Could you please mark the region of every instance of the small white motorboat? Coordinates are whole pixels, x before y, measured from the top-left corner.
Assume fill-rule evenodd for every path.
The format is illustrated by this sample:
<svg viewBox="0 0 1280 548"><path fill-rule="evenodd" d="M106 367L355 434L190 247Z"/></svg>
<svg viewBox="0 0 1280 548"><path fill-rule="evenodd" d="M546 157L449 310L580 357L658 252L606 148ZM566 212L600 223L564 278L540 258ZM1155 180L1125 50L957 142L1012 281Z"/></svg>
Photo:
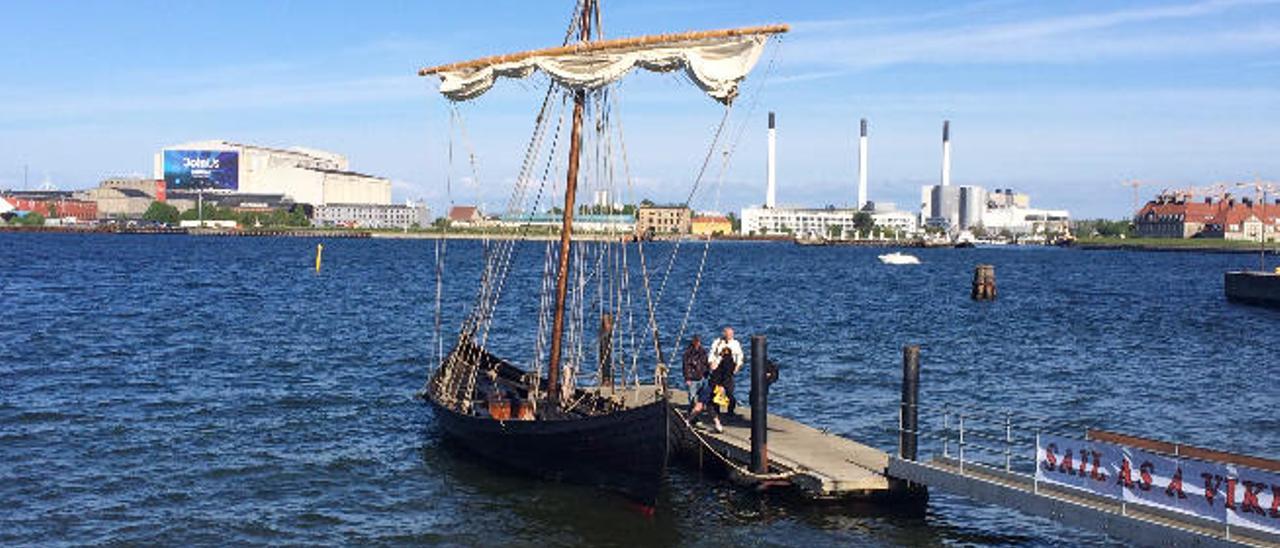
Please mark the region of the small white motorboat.
<svg viewBox="0 0 1280 548"><path fill-rule="evenodd" d="M896 265L911 265L920 264L919 259L915 256L898 252L890 253L877 256L881 262L885 264Z"/></svg>

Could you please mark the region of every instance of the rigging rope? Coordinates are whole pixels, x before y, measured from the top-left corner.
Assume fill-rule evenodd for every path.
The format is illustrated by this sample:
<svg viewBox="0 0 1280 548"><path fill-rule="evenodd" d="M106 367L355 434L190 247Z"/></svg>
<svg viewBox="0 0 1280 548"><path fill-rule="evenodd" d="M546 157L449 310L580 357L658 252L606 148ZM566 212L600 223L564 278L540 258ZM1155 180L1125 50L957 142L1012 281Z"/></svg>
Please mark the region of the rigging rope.
<svg viewBox="0 0 1280 548"><path fill-rule="evenodd" d="M768 81L773 71L780 48L774 48L772 53L763 78L755 93L751 94L752 100L749 104L745 115L737 133L728 143L722 153L723 157L716 183L714 203L714 208L718 209L724 182L732 156L741 140L762 94L761 90ZM674 345L677 349L681 345L701 283L709 250L712 235L707 235L699 265L689 300ZM732 104L726 108L726 118L730 109Z"/></svg>
<svg viewBox="0 0 1280 548"><path fill-rule="evenodd" d="M613 350L607 362L597 364L596 376L603 367L612 370L614 361L622 364L624 386L629 376L638 386L642 339L638 341L627 248L607 238L600 245L574 246L571 263L577 267L569 304L570 324L567 331L568 364L580 373L586 339L585 323L589 284L596 281L601 315L607 310L616 313L609 344ZM526 210L531 217L537 212L552 173L570 93L550 82L535 121L534 131L507 204L506 214L518 217ZM518 240L527 236L532 223L522 224L517 237L490 242L487 226L483 232L485 257L475 305L461 329L462 336L478 336L478 348L484 349L493 326L494 315L514 263ZM588 116L594 115L594 132L586 132L585 138L594 138L594 155L584 155L596 185L611 191L615 185L614 135L610 128L616 131L626 189L630 195L634 189L620 115L615 117L609 95L611 87L590 94ZM657 364L654 381L660 383L665 362L657 315L682 244L678 240L671 249L655 298L643 242L637 245L648 327L646 336L651 338ZM733 110L730 104L725 109L684 204L686 208L703 189L712 156L723 146L723 159L716 182L714 203L718 207L730 158L743 132L723 145ZM547 337L550 287L548 274L554 269L548 258L559 248L550 240L546 246L534 354L535 372L540 377ZM454 138L462 138L473 180L479 182L478 158L471 145L460 110L455 102L451 109L446 187L452 208ZM445 362L441 330L444 259L448 242L437 242L437 276L436 353L441 366ZM687 304L674 343L678 347L687 328L706 267L710 241L707 237ZM545 148L550 111L560 109L541 178L530 177ZM466 397L473 397L478 369L474 366L452 381L454 386L467 382ZM765 77L770 75L777 56L776 48ZM530 205L525 203L536 181L536 192ZM581 24L581 10L575 12L575 26ZM574 35L572 26L565 39L566 45ZM612 275L606 275L607 265L616 267ZM553 95L561 96L558 106L552 99ZM593 188L587 180L579 188ZM630 361L630 375L624 370ZM597 19L595 32L601 33ZM749 110L754 111L756 96Z"/></svg>
<svg viewBox="0 0 1280 548"><path fill-rule="evenodd" d="M679 417L687 429L699 443L703 447L724 464L743 476L752 479L760 481L785 481L797 475L795 471L762 474L754 472L742 466L719 451L706 440L704 435L696 429L681 409L673 407L672 411Z"/></svg>

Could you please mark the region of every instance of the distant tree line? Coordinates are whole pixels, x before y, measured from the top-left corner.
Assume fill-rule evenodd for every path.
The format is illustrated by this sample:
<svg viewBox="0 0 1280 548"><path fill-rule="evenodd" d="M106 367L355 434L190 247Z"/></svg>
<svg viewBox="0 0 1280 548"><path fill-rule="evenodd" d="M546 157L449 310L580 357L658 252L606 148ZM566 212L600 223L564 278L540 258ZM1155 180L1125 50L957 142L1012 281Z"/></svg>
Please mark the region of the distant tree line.
<svg viewBox="0 0 1280 548"><path fill-rule="evenodd" d="M1131 221L1127 220L1090 219L1086 220L1078 220L1073 222L1073 227L1074 233L1081 236L1116 237L1130 237L1134 236L1134 227Z"/></svg>
<svg viewBox="0 0 1280 548"><path fill-rule="evenodd" d="M301 207L296 206L290 210L275 210L268 212L238 212L230 208L224 208L213 205L205 205L202 212L199 207L180 212L175 206L154 200L144 214L143 219L147 221L175 225L182 221L201 220L235 221L241 226L290 227L310 227L310 221Z"/></svg>
<svg viewBox="0 0 1280 548"><path fill-rule="evenodd" d="M42 226L47 218L38 212L28 212L25 216L12 215L5 224L13 226Z"/></svg>

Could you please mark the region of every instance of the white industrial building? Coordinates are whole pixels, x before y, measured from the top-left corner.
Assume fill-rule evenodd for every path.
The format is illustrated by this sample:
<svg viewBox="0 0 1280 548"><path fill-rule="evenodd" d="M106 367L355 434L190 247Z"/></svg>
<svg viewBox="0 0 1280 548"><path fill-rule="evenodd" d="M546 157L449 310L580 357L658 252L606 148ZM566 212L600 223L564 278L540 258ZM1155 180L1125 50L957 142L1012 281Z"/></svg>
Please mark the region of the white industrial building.
<svg viewBox="0 0 1280 548"><path fill-rule="evenodd" d="M282 149L217 140L186 143L163 148L154 156L154 172L156 180L164 180L169 193L194 192L283 195L295 202L318 206L328 204L391 204L391 185L388 179L350 171L347 158L341 154L298 147Z"/></svg>
<svg viewBox="0 0 1280 548"><path fill-rule="evenodd" d="M989 233L1008 232L1015 235L1031 235L1055 233L1070 233L1070 213L1066 210L1039 209L1030 207L1030 198L1027 194L1015 193L1010 189L997 189L988 195L984 212L979 224Z"/></svg>
<svg viewBox="0 0 1280 548"><path fill-rule="evenodd" d="M315 207L313 222L321 226L340 226L358 228L384 229L388 228L403 229L428 226L431 224L430 211L426 204L409 202L405 204L390 205L376 204L331 203Z"/></svg>
<svg viewBox="0 0 1280 548"><path fill-rule="evenodd" d="M911 212L897 210L893 203L869 201L868 197L867 180L868 158L868 125L866 119L860 120L859 157L857 168L857 208L808 208L776 207L776 122L774 113L769 112L768 123L766 197L764 205L747 207L741 210L741 233L751 235L790 234L803 238L823 238L831 236L835 227L839 227L839 237L867 237L871 234L855 235L855 218L861 212L868 213L882 234L888 228L899 234L912 234L918 230L917 215Z"/></svg>
<svg viewBox="0 0 1280 548"><path fill-rule="evenodd" d="M832 227L840 227L840 237L868 237L873 234L855 235L855 217L860 212L868 212L878 229L891 229L897 233L910 234L917 230L917 217L913 213L897 210L892 203L868 202L864 209L840 208L780 208L750 207L742 209L742 233L751 235L790 234L803 238L818 238L832 236Z"/></svg>
<svg viewBox="0 0 1280 548"><path fill-rule="evenodd" d="M983 187L968 185L961 186L939 185L923 187L921 216L925 225L947 229L966 230L980 223L987 205L987 192Z"/></svg>
<svg viewBox="0 0 1280 548"><path fill-rule="evenodd" d="M940 184L921 187L921 200L920 221L923 225L942 229L954 235L980 228L989 233L1007 232L1015 235L1040 234L1055 232L1069 232L1069 212L1065 210L1048 210L1031 208L1029 195L1022 193L1016 193L1011 189L997 189L991 192L980 186L969 185L951 186L951 150L949 122L944 120L941 179Z"/></svg>
<svg viewBox="0 0 1280 548"><path fill-rule="evenodd" d="M1066 231L1070 219L1068 210L1054 210L1031 208L1028 194L1014 192L1010 189L997 189L990 192L979 186L954 186L932 185L922 188L922 206L920 215L926 225L939 228L954 233L981 228L989 233L1007 231L1015 235L1034 234Z"/></svg>

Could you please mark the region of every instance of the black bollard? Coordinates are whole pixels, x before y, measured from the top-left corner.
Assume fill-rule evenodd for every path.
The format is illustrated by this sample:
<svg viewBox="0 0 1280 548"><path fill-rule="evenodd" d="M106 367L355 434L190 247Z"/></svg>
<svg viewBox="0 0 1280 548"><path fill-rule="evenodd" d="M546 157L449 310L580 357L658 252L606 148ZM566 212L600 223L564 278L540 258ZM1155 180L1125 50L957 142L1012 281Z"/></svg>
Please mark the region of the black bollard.
<svg viewBox="0 0 1280 548"><path fill-rule="evenodd" d="M903 346L903 375L900 414L899 456L903 459L913 461L917 459L918 435L918 407L920 367L919 365L920 349L918 345Z"/></svg>
<svg viewBox="0 0 1280 548"><path fill-rule="evenodd" d="M751 416L751 471L755 473L767 473L769 468L767 446L767 399L768 385L766 380L767 364L767 345L765 335L752 335L751 340L751 390L750 394Z"/></svg>

